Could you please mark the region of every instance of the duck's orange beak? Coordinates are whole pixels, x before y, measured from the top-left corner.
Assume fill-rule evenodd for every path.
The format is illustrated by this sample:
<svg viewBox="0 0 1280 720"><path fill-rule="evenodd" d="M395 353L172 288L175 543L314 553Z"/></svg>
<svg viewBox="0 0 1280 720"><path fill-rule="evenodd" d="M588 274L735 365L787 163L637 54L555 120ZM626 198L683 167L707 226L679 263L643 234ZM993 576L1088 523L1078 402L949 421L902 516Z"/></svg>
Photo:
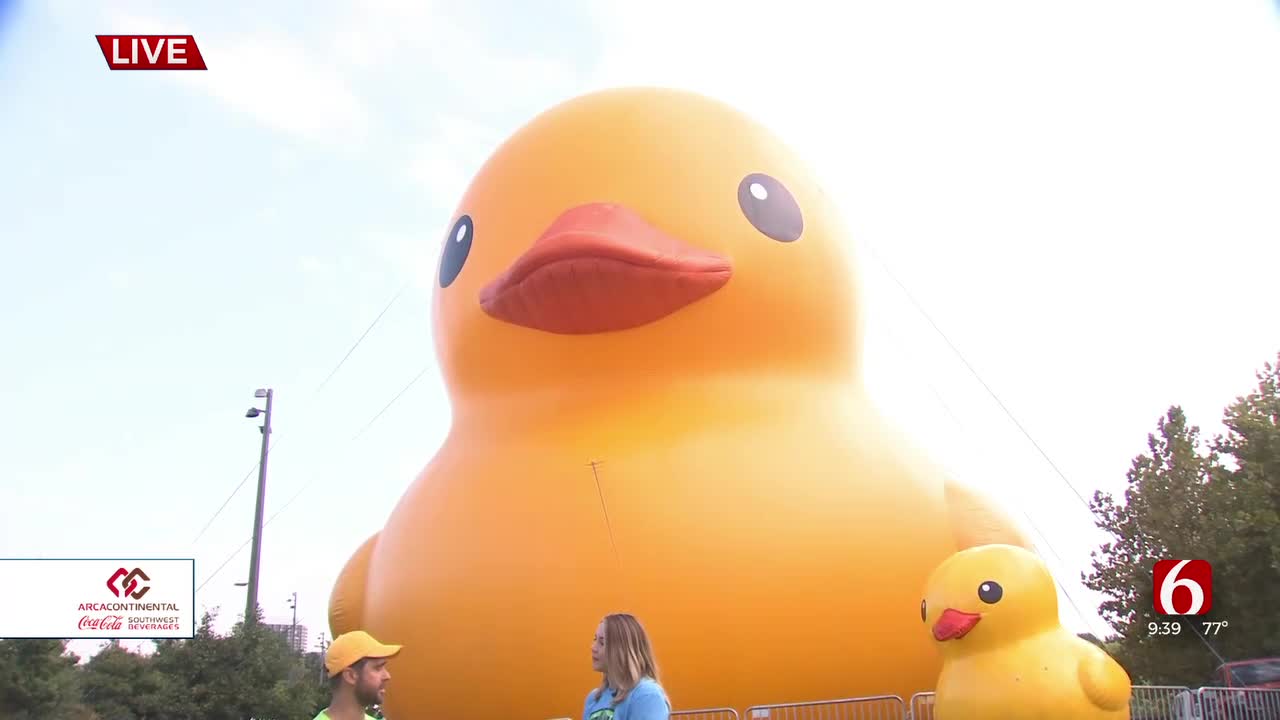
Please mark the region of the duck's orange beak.
<svg viewBox="0 0 1280 720"><path fill-rule="evenodd" d="M521 257L480 291L479 300L484 311L492 317L513 324L560 334L585 334L621 330L651 323L718 290L727 283L733 271L727 256L694 248L649 224L635 212L619 204L593 203L572 208L559 216Z"/></svg>
<svg viewBox="0 0 1280 720"><path fill-rule="evenodd" d="M974 628L981 619L981 615L963 612L948 608L941 615L933 627L933 635L936 641L944 641L962 638Z"/></svg>

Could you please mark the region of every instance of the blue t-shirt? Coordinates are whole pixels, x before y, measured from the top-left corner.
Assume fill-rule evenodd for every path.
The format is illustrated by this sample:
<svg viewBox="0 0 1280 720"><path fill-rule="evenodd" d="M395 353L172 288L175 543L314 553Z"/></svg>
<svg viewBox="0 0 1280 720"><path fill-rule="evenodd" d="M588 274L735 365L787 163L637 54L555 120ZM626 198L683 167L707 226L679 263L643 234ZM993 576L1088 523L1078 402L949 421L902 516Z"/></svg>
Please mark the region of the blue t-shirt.
<svg viewBox="0 0 1280 720"><path fill-rule="evenodd" d="M613 691L607 689L597 694L598 689L589 693L586 699L582 720L669 720L670 704L661 686L652 679L643 677L622 702L615 706L612 705Z"/></svg>

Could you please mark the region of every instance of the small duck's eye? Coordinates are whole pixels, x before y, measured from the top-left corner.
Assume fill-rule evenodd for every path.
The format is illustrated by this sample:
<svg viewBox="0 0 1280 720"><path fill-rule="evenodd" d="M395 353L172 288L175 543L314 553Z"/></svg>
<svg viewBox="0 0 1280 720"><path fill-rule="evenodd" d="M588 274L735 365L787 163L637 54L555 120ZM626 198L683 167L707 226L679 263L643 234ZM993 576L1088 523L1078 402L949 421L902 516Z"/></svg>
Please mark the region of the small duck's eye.
<svg viewBox="0 0 1280 720"><path fill-rule="evenodd" d="M993 581L985 581L979 586L978 591L979 599L988 604L994 604L1000 601L1003 595L1003 589L1000 584Z"/></svg>
<svg viewBox="0 0 1280 720"><path fill-rule="evenodd" d="M927 617L927 601L922 599L920 610L921 618L922 622L925 622Z"/></svg>
<svg viewBox="0 0 1280 720"><path fill-rule="evenodd" d="M456 280L467 260L474 236L474 223L470 216L463 214L453 226L443 248L439 271L439 282L441 288L446 288Z"/></svg>
<svg viewBox="0 0 1280 720"><path fill-rule="evenodd" d="M738 189L738 201L743 214L759 232L779 242L792 242L800 238L804 227L802 212L796 200L781 182L766 174L752 173L743 178Z"/></svg>

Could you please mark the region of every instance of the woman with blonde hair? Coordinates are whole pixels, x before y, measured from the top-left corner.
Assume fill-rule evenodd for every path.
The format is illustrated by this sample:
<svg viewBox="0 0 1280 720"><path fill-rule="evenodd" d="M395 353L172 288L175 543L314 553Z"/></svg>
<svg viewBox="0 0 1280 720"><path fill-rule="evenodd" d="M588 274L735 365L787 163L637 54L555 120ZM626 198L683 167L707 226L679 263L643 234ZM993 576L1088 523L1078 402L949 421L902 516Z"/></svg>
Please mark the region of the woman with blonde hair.
<svg viewBox="0 0 1280 720"><path fill-rule="evenodd" d="M582 720L668 720L670 713L670 703L659 681L657 666L646 631L637 619L630 614L618 613L605 616L596 630L591 652L593 669L603 675L601 685L590 692L586 699Z"/></svg>

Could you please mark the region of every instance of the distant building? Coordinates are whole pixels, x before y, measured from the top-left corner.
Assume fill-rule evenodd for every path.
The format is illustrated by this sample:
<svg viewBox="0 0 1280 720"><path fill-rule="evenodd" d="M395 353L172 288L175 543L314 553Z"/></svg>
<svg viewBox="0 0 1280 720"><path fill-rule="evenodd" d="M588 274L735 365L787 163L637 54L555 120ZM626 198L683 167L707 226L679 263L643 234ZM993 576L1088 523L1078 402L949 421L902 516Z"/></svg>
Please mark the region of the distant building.
<svg viewBox="0 0 1280 720"><path fill-rule="evenodd" d="M285 638L287 643L298 653L304 653L307 648L307 642L308 634L306 625L299 624L295 626L291 624L276 624L266 623L265 627L279 634Z"/></svg>

